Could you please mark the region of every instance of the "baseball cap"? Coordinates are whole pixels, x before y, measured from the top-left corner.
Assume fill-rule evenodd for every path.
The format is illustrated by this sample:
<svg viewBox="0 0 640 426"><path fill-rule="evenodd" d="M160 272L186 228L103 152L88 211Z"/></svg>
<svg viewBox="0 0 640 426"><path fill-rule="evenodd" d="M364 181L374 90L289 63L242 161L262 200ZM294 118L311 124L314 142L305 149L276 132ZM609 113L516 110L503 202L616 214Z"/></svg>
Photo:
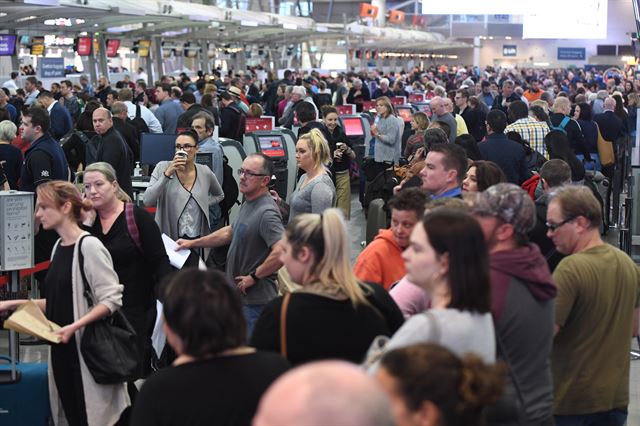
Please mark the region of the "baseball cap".
<svg viewBox="0 0 640 426"><path fill-rule="evenodd" d="M484 216L491 216L499 218L505 222L512 225L516 233L521 234L525 234L533 228L535 224L535 205L528 193L515 184L507 183L501 183L490 187L482 192L478 193L471 208L472 213Z"/></svg>

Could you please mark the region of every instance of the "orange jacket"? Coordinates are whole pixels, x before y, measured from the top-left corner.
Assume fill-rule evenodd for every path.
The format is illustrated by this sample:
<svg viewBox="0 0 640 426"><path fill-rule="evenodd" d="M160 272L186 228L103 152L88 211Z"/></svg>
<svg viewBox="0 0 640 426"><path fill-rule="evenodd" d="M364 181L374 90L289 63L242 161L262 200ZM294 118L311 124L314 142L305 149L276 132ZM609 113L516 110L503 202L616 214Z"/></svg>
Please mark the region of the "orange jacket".
<svg viewBox="0 0 640 426"><path fill-rule="evenodd" d="M354 270L355 274L360 281L372 282L383 285L388 291L391 285L402 278L406 273L405 266L401 256L402 250L397 244L393 236L392 230L385 229L380 231L373 241L364 249L358 257L354 266Z"/></svg>

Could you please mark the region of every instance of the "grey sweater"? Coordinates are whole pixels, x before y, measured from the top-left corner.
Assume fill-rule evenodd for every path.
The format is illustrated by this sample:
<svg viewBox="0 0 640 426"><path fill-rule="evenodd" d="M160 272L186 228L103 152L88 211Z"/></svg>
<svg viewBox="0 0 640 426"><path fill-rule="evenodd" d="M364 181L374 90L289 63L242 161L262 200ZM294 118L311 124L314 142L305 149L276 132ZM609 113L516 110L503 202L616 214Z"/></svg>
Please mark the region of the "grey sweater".
<svg viewBox="0 0 640 426"><path fill-rule="evenodd" d="M374 160L377 162L392 162L397 164L401 156L402 137L404 129L404 123L402 119L393 115L384 118L380 118L377 124L378 134L375 138L375 143Z"/></svg>
<svg viewBox="0 0 640 426"><path fill-rule="evenodd" d="M320 214L325 210L334 206L336 196L335 187L329 175L326 173L311 180L301 190L300 188L307 178L306 174L302 175L299 180L296 189L292 194L291 199L289 221L298 214L307 213L316 213Z"/></svg>

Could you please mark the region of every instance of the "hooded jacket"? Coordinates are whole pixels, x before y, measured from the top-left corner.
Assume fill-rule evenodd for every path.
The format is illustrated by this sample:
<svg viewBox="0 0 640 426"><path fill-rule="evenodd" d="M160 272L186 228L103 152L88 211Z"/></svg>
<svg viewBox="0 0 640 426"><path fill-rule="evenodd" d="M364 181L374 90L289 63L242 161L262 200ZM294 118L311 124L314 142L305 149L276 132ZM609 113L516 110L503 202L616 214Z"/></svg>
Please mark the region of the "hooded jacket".
<svg viewBox="0 0 640 426"><path fill-rule="evenodd" d="M404 262L401 257L403 249L399 247L394 238L393 233L390 229L385 229L380 231L374 239L361 253L358 257L354 266L354 271L356 276L360 281L377 283L383 286L388 291L392 284L401 279L406 273Z"/></svg>
<svg viewBox="0 0 640 426"><path fill-rule="evenodd" d="M498 357L508 364L519 385L524 403L526 421L532 424L549 419L552 415L553 391L550 364L550 356L554 333L554 300L557 290L552 278L546 261L535 244L529 244L519 248L493 253L490 257L490 269L492 290L492 310L498 343Z"/></svg>

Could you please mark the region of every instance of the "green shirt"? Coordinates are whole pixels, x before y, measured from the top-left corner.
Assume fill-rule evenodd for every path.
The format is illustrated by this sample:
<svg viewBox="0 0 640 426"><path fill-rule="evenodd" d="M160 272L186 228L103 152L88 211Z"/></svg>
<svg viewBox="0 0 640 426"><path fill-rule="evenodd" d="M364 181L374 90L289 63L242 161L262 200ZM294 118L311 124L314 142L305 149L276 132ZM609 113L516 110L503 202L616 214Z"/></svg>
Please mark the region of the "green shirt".
<svg viewBox="0 0 640 426"><path fill-rule="evenodd" d="M569 256L562 260L553 274L558 290L556 301L556 324L561 328L554 340L551 359L554 384L554 415L581 415L627 407L629 400L629 377L630 359L629 354L633 322L633 308L638 306L640 271L634 262L623 252L607 243Z"/></svg>

